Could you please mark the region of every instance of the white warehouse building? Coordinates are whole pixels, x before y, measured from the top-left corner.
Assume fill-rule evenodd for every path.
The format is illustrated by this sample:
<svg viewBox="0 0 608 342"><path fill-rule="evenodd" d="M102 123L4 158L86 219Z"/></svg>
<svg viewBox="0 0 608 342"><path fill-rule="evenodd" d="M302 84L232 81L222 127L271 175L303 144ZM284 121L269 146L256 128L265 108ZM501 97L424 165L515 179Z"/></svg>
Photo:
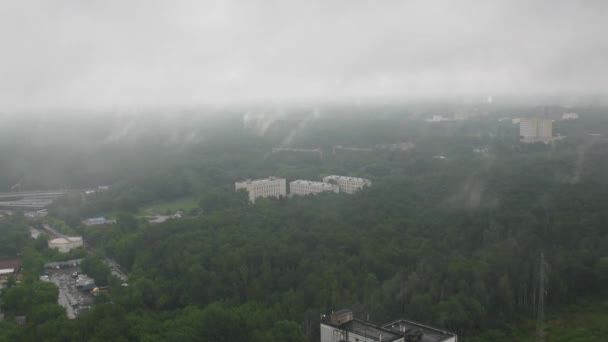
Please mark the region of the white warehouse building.
<svg viewBox="0 0 608 342"><path fill-rule="evenodd" d="M56 249L62 253L67 253L76 248L83 246L83 241L82 237L62 237L56 238L48 241L48 247L52 249Z"/></svg>
<svg viewBox="0 0 608 342"><path fill-rule="evenodd" d="M286 196L286 180L282 178L270 177L266 179L252 180L248 180L240 182L235 182L235 190L246 190L248 193L250 202L254 203L256 198L274 197L278 198Z"/></svg>
<svg viewBox="0 0 608 342"><path fill-rule="evenodd" d="M323 192L333 192L338 193L339 189L338 185L323 182L319 182L304 180L297 180L290 183L290 194L295 195L302 195L315 194Z"/></svg>
<svg viewBox="0 0 608 342"><path fill-rule="evenodd" d="M351 194L367 186L371 186L372 182L370 180L362 178L333 175L322 178L324 183L336 184L339 188L340 192L345 192L343 193Z"/></svg>

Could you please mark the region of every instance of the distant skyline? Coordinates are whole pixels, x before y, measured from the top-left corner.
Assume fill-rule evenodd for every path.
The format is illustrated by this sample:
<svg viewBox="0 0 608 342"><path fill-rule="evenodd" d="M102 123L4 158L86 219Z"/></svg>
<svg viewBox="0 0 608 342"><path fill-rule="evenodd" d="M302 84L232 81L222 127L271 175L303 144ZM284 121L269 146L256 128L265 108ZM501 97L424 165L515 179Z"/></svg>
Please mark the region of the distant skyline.
<svg viewBox="0 0 608 342"><path fill-rule="evenodd" d="M36 1L25 0L0 2L0 36L3 46L0 56L0 111L34 111L66 108L75 109L188 106L267 101L331 100L349 98L376 99L407 99L453 96L478 96L482 98L521 95L584 94L605 93L608 88L608 21L608 2L599 0L579 1L540 0L534 1L454 1L288 0L208 1L78 0Z"/></svg>

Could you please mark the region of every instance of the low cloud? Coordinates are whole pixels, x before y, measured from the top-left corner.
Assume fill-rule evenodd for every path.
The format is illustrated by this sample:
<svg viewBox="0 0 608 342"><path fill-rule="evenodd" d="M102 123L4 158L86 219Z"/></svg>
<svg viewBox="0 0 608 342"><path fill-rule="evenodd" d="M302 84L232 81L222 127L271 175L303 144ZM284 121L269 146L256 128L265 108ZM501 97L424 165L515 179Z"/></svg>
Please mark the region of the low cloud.
<svg viewBox="0 0 608 342"><path fill-rule="evenodd" d="M0 111L58 108L124 108L146 106L193 106L211 103L229 103L253 101L353 98L404 98L425 96L576 93L596 93L608 88L608 40L602 38L607 29L608 2L600 1L412 1L324 1L320 0L304 1L253 0L249 1L152 1L130 0L79 1L75 0L43 1L4 1L0 6L0 38L3 43L0 65Z"/></svg>

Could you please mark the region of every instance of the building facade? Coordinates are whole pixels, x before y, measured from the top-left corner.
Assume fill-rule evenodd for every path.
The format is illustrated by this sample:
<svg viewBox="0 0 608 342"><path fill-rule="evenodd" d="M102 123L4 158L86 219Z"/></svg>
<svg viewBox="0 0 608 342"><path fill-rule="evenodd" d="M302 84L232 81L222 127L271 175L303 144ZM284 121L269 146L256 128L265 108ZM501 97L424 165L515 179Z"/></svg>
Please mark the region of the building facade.
<svg viewBox="0 0 608 342"><path fill-rule="evenodd" d="M405 320L398 320L382 325L378 325L365 321L354 318L352 311L348 310L341 310L322 317L320 325L320 342L406 342L413 341L436 342L457 342L457 335L453 333L421 324Z"/></svg>
<svg viewBox="0 0 608 342"><path fill-rule="evenodd" d="M549 141L553 136L553 121L549 119L535 118L521 118L519 123L520 125L520 136L522 141L526 142Z"/></svg>
<svg viewBox="0 0 608 342"><path fill-rule="evenodd" d="M372 182L370 180L362 178L341 176L335 175L331 175L323 178L324 183L334 184L338 186L340 192L351 194L367 186L371 186Z"/></svg>
<svg viewBox="0 0 608 342"><path fill-rule="evenodd" d="M235 191L244 190L248 192L250 202L255 203L256 198L262 198L271 197L278 198L286 196L286 180L282 178L270 177L266 179L254 180L248 180L241 182L235 182Z"/></svg>
<svg viewBox="0 0 608 342"><path fill-rule="evenodd" d="M304 180L297 180L290 183L290 194L295 195L302 195L315 194L323 192L333 192L338 193L339 189L338 185L323 182L319 182Z"/></svg>

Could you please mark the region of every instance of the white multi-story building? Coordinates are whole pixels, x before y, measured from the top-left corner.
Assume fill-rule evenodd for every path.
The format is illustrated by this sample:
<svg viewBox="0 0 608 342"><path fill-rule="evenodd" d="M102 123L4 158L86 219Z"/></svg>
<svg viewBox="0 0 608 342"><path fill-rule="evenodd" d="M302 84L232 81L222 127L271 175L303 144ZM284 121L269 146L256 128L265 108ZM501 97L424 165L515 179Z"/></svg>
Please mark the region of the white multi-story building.
<svg viewBox="0 0 608 342"><path fill-rule="evenodd" d="M521 118L520 123L520 136L524 142L549 141L553 136L552 128L553 124L553 121L549 119L535 118Z"/></svg>
<svg viewBox="0 0 608 342"><path fill-rule="evenodd" d="M240 182L235 182L235 190L246 190L249 195L249 202L254 203L256 198L265 197L273 197L278 198L286 196L286 180L282 178L270 177L266 179L254 180L248 180Z"/></svg>
<svg viewBox="0 0 608 342"><path fill-rule="evenodd" d="M457 342L457 335L453 333L414 322L405 320L398 320L382 325L378 325L365 321L354 318L351 310L341 310L322 317L320 325L320 342L399 342L414 341L437 342Z"/></svg>
<svg viewBox="0 0 608 342"><path fill-rule="evenodd" d="M338 193L339 189L338 185L323 182L319 182L304 180L297 180L290 183L290 194L295 195L303 195L314 194L324 192L333 192Z"/></svg>
<svg viewBox="0 0 608 342"><path fill-rule="evenodd" d="M323 182L326 183L334 184L338 185L340 192L351 194L361 189L366 186L371 186L371 181L367 179L362 178L342 176L335 175L331 175L323 178Z"/></svg>

